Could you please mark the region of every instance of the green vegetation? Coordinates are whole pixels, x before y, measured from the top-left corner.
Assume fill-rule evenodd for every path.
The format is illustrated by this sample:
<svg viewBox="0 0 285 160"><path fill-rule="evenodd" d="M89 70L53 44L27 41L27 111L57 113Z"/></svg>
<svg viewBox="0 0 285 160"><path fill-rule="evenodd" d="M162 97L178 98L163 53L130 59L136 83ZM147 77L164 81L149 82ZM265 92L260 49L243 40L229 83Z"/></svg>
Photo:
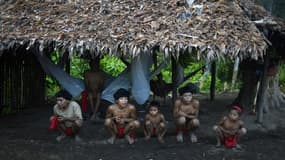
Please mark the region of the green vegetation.
<svg viewBox="0 0 285 160"><path fill-rule="evenodd" d="M2 106L1 110L0 115L9 115L14 114L18 111L16 109L10 106Z"/></svg>
<svg viewBox="0 0 285 160"><path fill-rule="evenodd" d="M285 92L285 64L280 64L282 65L279 65L278 69L278 73L279 77L280 87L283 92Z"/></svg>
<svg viewBox="0 0 285 160"><path fill-rule="evenodd" d="M233 65L231 61L222 62L217 62L217 72L216 87L217 93L228 89L231 84L232 72ZM101 59L100 64L101 69L105 72L113 76L117 76L127 67L119 58L106 56ZM75 56L71 59L71 63L70 74L74 77L78 78L83 79L83 75L84 71L89 69L89 64L87 60ZM198 85L201 87L200 92L209 92L210 85L211 79L211 75L209 73L201 85L200 83L200 79L204 72L202 69L201 71L180 85L182 86L190 82ZM46 80L46 94L48 98L53 97L55 93L61 89L61 88L57 81L47 75ZM187 63L184 61L185 70L184 71L184 76L191 72L199 68L200 68L204 65L204 61L195 61L195 63ZM171 68L171 63L166 68L162 70L163 80L167 82L167 83L171 83L171 75L172 77ZM53 63L57 63L59 60L59 52L54 52L51 57ZM160 62L164 59L161 57L157 60Z"/></svg>
<svg viewBox="0 0 285 160"><path fill-rule="evenodd" d="M117 76L123 71L126 69L126 65L119 59L115 57L111 57L105 56L104 58L103 56L103 60L102 58L100 62L100 67L101 67L103 71L113 76Z"/></svg>
<svg viewBox="0 0 285 160"><path fill-rule="evenodd" d="M232 78L233 66L233 62L229 60L224 61L217 61L216 64L217 73L216 84L216 92L222 92L230 89L232 84L231 85ZM127 66L119 59L115 57L106 56L101 59L100 64L101 69L105 72L113 76L118 76ZM73 77L77 77L78 78L83 79L83 72L89 69L89 63L87 59L80 58L75 55L71 60L71 64L70 73ZM211 74L208 74L202 84L200 80L203 75L205 71L201 70L182 84L180 85L182 86L190 82L196 84L200 87L200 91L204 93L208 93L209 91L211 80ZM191 60L191 63L184 61L182 62L184 66L184 76L202 67L206 63L203 61L197 61L190 57L186 58L183 59ZM60 86L57 81L47 75L46 80L46 94L47 98L53 97L56 92L60 90ZM172 77L171 68L171 64L169 63L166 68L162 69L163 80L167 82L167 83L171 83L171 75ZM280 86L283 91L285 91L285 64L279 66L279 72ZM54 52L51 57L52 61L56 64L59 60L59 52ZM237 81L235 86L233 89L236 91L240 87L240 83L241 82ZM163 62L163 57L158 57L158 63ZM153 70L154 66L150 69Z"/></svg>

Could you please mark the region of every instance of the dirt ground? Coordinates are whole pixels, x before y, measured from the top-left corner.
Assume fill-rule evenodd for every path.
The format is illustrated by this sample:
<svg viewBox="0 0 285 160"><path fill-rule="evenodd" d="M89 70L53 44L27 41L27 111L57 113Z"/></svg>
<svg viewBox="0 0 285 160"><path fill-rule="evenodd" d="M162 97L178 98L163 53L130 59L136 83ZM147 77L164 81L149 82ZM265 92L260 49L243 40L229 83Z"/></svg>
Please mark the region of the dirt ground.
<svg viewBox="0 0 285 160"><path fill-rule="evenodd" d="M166 116L168 123L168 132L165 139L166 144L159 144L156 138L153 138L149 141L144 141L142 129L136 133L136 142L132 145L128 145L124 139L117 140L114 145L107 144L106 140L108 136L104 129L103 122L93 124L89 120L85 121L80 135L83 139L83 143L76 143L73 139L69 138L59 143L55 139L58 133L48 131L48 121L49 117L52 113L52 106L40 106L37 108L32 108L26 109L15 115L0 117L0 160L85 160L153 160L157 159L166 160L223 160L227 159L232 160L281 160L285 155L285 120L284 118L285 112L277 111L270 114L266 114L264 125L255 124L255 116L249 115L247 110L242 117L245 122L245 126L248 130L248 134L240 139L239 143L242 147L239 149L226 149L223 147L215 148L215 137L211 127L226 113L226 106L230 104L236 95L228 93L219 95L214 102L210 102L207 96L201 95L197 97L200 101L201 105L201 109L200 116L201 126L197 131L198 143L190 143L189 137L186 138L184 143L177 143L175 139L175 127L172 120L170 103L167 102L162 105L161 110ZM142 120L144 114L144 107L139 105L138 110L139 119Z"/></svg>

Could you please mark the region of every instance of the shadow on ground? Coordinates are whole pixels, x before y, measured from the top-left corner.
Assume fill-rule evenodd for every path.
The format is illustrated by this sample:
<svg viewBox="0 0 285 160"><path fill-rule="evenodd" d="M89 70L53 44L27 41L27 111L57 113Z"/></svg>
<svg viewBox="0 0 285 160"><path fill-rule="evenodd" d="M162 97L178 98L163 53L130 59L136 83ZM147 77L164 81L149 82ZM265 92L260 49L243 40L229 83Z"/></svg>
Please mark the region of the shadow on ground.
<svg viewBox="0 0 285 160"><path fill-rule="evenodd" d="M172 119L172 114L170 104L168 101L162 105L161 110L166 115L168 123L168 132L165 139L166 144L159 144L156 138L153 138L149 141L144 141L142 129L136 133L136 143L132 145L128 145L124 139L117 140L114 145L107 144L106 140L108 136L104 129L102 122L94 124L87 120L80 134L84 142L82 143L76 143L72 138L66 139L60 143L56 142L55 138L58 133L47 131L49 117L52 113L52 106L27 109L15 115L0 117L0 160L32 160L82 160L140 160L152 160L156 159L167 160L220 160L224 159L235 160L281 160L285 155L285 132L284 117L285 113L277 111L273 113L266 115L265 123L262 125L254 123L255 117L246 113L241 117L245 122L246 128L248 128L248 134L239 141L241 146L241 149L226 149L222 147L218 148L215 147L215 139L212 127L226 112L226 106L230 104L236 95L227 93L229 94L218 95L216 100L213 103L208 100L207 96L199 95L201 106L200 121L201 119L201 126L197 132L199 143L192 144L189 137L185 137L185 143L177 143L175 140L175 128ZM139 117L142 121L145 109L141 106L138 110Z"/></svg>

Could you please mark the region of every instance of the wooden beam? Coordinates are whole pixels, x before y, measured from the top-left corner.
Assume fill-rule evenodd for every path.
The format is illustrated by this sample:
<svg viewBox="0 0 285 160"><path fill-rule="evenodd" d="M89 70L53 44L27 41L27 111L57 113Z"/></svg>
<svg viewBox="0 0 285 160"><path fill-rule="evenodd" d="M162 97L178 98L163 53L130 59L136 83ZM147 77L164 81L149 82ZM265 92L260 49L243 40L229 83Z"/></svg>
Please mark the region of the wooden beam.
<svg viewBox="0 0 285 160"><path fill-rule="evenodd" d="M178 67L178 64L175 58L173 57L171 57L172 71L172 85L173 83L172 90L172 105L174 105L174 103L177 97L177 92L178 82L177 84L178 80L178 75L177 71Z"/></svg>
<svg viewBox="0 0 285 160"><path fill-rule="evenodd" d="M212 102L215 98L215 93L216 85L215 87L216 81L216 63L214 60L211 65L212 65L211 68L211 77L210 92L210 99Z"/></svg>

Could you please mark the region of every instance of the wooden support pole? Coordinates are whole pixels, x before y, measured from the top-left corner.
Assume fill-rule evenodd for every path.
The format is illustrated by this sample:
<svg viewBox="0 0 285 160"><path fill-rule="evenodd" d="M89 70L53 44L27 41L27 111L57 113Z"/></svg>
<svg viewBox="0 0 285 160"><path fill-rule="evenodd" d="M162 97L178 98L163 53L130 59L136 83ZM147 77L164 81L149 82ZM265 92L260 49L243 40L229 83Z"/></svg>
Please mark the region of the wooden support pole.
<svg viewBox="0 0 285 160"><path fill-rule="evenodd" d="M212 102L215 98L215 93L216 85L215 87L216 81L216 63L214 60L211 65L211 77L210 92L210 99Z"/></svg>
<svg viewBox="0 0 285 160"><path fill-rule="evenodd" d="M172 90L172 104L174 104L176 97L177 99L177 95L178 79L178 75L177 70L178 66L177 66L178 64L175 58L173 57L171 57L172 71L172 85L173 83Z"/></svg>
<svg viewBox="0 0 285 160"><path fill-rule="evenodd" d="M70 63L71 63L69 58L67 58L65 64L65 70L69 75L70 73L71 68Z"/></svg>
<svg viewBox="0 0 285 160"><path fill-rule="evenodd" d="M257 98L257 104L256 102L257 112L257 123L261 123L263 122L263 118L265 98L264 98L266 94L266 88L268 81L267 74L266 76L267 69L269 65L269 61L270 55L269 57L268 53L263 57L265 58L264 62L264 66L263 71L261 78L260 86Z"/></svg>

